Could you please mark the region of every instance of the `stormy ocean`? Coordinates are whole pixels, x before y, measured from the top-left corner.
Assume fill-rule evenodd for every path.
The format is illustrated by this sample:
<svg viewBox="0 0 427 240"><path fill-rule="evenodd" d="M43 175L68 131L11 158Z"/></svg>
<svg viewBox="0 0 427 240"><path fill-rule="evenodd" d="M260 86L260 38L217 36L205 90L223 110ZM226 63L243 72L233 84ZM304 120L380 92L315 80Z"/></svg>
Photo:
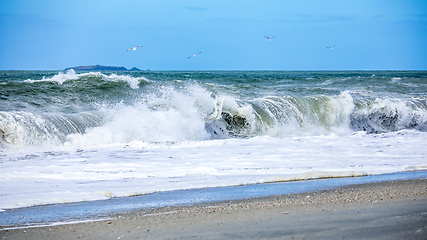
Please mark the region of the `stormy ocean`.
<svg viewBox="0 0 427 240"><path fill-rule="evenodd" d="M97 200L175 190L217 187L325 178L352 177L427 169L427 71L215 71L75 72L76 71L0 71L0 210L40 205Z"/></svg>

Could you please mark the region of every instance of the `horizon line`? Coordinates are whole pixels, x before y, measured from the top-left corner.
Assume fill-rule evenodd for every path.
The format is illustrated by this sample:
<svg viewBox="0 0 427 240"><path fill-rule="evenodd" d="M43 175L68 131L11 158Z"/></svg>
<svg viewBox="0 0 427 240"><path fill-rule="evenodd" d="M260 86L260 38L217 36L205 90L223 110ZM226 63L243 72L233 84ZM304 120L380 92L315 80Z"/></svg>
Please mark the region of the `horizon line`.
<svg viewBox="0 0 427 240"><path fill-rule="evenodd" d="M193 69L147 69L144 70L142 69L138 72L161 71L427 71L427 69L203 69L199 70ZM67 71L64 69L0 69L0 71ZM75 71L92 71L90 70L78 70L71 68L65 68L68 70L72 69ZM125 72L134 72L129 70L118 70ZM113 70L100 70L103 71L115 71Z"/></svg>

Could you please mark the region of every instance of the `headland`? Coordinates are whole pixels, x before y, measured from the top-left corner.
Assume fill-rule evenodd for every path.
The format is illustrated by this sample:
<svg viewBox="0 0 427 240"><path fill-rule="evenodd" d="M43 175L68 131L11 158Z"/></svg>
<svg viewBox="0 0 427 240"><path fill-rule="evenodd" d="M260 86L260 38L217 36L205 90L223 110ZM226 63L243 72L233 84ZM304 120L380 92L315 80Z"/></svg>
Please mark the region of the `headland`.
<svg viewBox="0 0 427 240"><path fill-rule="evenodd" d="M140 71L142 70L135 67L128 69L124 67L113 66L95 65L89 65L87 66L79 66L66 68L65 71L72 69L76 71Z"/></svg>

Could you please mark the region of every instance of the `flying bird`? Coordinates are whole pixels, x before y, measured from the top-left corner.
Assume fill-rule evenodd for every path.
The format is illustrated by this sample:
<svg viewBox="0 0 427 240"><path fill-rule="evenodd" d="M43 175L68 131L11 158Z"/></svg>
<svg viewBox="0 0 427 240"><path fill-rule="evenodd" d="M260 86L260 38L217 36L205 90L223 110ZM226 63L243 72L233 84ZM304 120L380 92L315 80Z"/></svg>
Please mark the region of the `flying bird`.
<svg viewBox="0 0 427 240"><path fill-rule="evenodd" d="M141 45L134 47L128 49L127 51L134 50L135 50L140 47L144 47Z"/></svg>
<svg viewBox="0 0 427 240"><path fill-rule="evenodd" d="M336 44L332 46L328 46L325 48L333 49L336 45Z"/></svg>
<svg viewBox="0 0 427 240"><path fill-rule="evenodd" d="M263 36L269 40L267 41L271 41L275 36L270 37L266 36Z"/></svg>
<svg viewBox="0 0 427 240"><path fill-rule="evenodd" d="M197 53L192 55L187 58L188 59L193 58L191 57L196 57L197 54L201 54L203 52L199 52Z"/></svg>

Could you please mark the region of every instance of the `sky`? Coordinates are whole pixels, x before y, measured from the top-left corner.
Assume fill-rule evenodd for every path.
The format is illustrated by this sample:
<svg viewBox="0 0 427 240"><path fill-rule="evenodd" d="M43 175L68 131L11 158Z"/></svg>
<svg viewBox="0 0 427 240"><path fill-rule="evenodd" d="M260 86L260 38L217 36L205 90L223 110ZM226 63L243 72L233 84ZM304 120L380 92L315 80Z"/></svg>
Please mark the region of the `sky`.
<svg viewBox="0 0 427 240"><path fill-rule="evenodd" d="M0 70L62 70L69 67L98 64L102 65L155 70L427 70L427 0L214 0L60 0L0 0ZM138 45L144 46L133 51L128 49ZM195 57L187 58L198 52L203 52ZM275 36L270 42L265 36Z"/></svg>

